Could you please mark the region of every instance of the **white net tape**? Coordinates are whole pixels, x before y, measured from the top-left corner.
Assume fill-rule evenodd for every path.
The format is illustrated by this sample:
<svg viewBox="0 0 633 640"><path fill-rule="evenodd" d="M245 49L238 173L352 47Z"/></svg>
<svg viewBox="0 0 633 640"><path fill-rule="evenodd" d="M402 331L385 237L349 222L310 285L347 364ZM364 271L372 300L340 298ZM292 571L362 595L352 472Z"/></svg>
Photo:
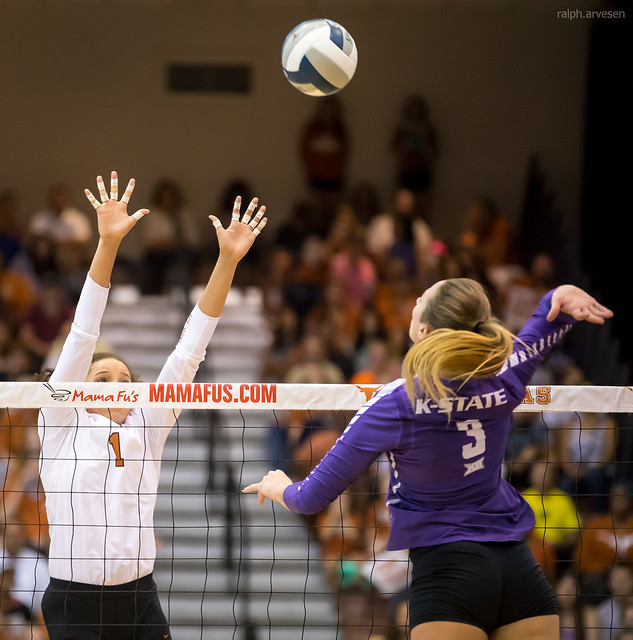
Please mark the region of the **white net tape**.
<svg viewBox="0 0 633 640"><path fill-rule="evenodd" d="M0 408L51 408L66 403L78 408L120 408L149 407L183 409L227 409L252 410L272 409L285 410L358 410L381 385L354 385L250 383L132 383L125 384L77 383L5 382L0 384ZM633 413L633 386L528 386L524 402L516 410L522 412L557 411L566 412L575 411L609 413Z"/></svg>

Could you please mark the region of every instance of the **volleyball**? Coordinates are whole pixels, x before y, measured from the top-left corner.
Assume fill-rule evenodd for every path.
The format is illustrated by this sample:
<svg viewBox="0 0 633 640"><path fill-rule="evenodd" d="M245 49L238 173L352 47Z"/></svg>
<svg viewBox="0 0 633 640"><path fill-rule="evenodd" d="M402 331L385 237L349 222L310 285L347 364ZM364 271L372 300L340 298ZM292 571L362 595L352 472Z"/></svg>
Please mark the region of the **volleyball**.
<svg viewBox="0 0 633 640"><path fill-rule="evenodd" d="M310 96L324 96L334 94L346 86L352 78L356 70L358 54L355 42L347 30L334 21L326 19L312 19L301 23L289 32L284 41L282 48L282 68L287 79L298 90Z"/></svg>

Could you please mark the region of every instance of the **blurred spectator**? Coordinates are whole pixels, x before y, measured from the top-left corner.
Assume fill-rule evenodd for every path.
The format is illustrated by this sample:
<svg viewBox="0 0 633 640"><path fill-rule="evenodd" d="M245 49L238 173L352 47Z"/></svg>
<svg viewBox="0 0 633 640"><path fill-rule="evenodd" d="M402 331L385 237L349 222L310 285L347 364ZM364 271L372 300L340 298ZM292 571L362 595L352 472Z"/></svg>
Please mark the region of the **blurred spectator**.
<svg viewBox="0 0 633 640"><path fill-rule="evenodd" d="M613 417L607 414L576 412L548 412L543 415L554 436L554 454L560 462L562 472L559 484L563 490L576 496L580 509L595 513L605 513L609 504L608 495L613 473L612 464L616 443L616 426ZM590 385L581 369L575 366L568 366L562 376L562 385Z"/></svg>
<svg viewBox="0 0 633 640"><path fill-rule="evenodd" d="M49 238L59 245L74 243L86 248L93 239L93 230L90 217L72 205L72 196L70 188L66 183L53 183L49 188L47 194L47 204L46 208L34 214L30 221L29 230L29 235L43 236Z"/></svg>
<svg viewBox="0 0 633 640"><path fill-rule="evenodd" d="M383 276L377 284L372 305L380 321L380 327L384 332L392 348L395 348L397 353L401 353L401 349L396 348L398 344L409 347L409 332L412 311L419 296L422 292L408 275L405 264L400 258L392 257L387 262Z"/></svg>
<svg viewBox="0 0 633 640"><path fill-rule="evenodd" d="M310 188L317 192L328 191L341 191L345 183L346 162L349 150L349 139L347 127L344 121L342 103L338 96L330 96L316 101L316 106L312 117L303 129L301 137L301 153L307 181Z"/></svg>
<svg viewBox="0 0 633 640"><path fill-rule="evenodd" d="M367 360L366 367L358 371L351 377L350 382L353 384L385 384L400 377L401 373L401 363L400 354L395 354L391 353L385 340L376 338L369 342L367 350Z"/></svg>
<svg viewBox="0 0 633 640"><path fill-rule="evenodd" d="M290 384L308 384L312 383L329 384L341 384L345 382L344 376L341 369L327 359L327 349L321 336L315 334L311 334L304 337L301 341L297 361L289 370L286 377L286 382Z"/></svg>
<svg viewBox="0 0 633 640"><path fill-rule="evenodd" d="M338 330L337 318L334 317L332 308L326 308L326 316L322 322L320 334L323 338L326 348L327 358L340 369L346 382L350 379L353 374L355 369L354 360L354 346L361 320L359 319L354 321L354 335L349 335L344 332ZM362 310L355 305L351 305L347 305L348 309L352 308L355 318L362 314ZM330 284L329 291L332 287L332 284Z"/></svg>
<svg viewBox="0 0 633 640"><path fill-rule="evenodd" d="M528 487L530 480L530 471L533 463L546 457L548 436L546 425L544 424L540 414L515 412L512 419L513 423L507 442L505 458L505 465L509 482L521 492Z"/></svg>
<svg viewBox="0 0 633 640"><path fill-rule="evenodd" d="M78 300L85 280L86 272L89 268L83 248L73 243L57 247L55 263L59 273L59 281L60 285L66 294L70 302L75 305ZM125 266L121 265L117 272L119 275ZM112 284L116 283L116 273L112 280Z"/></svg>
<svg viewBox="0 0 633 640"><path fill-rule="evenodd" d="M630 602L626 605L622 622L622 627L619 634L617 636L617 640L633 640L633 603Z"/></svg>
<svg viewBox="0 0 633 640"><path fill-rule="evenodd" d="M62 289L57 283L55 278L49 277L43 281L40 289L38 301L32 306L26 315L20 331L20 339L29 352L33 362L33 370L39 370L54 341L59 335L68 333L72 319L73 307L67 299Z"/></svg>
<svg viewBox="0 0 633 640"><path fill-rule="evenodd" d="M500 212L496 203L489 197L480 195L473 198L468 202L462 221L458 241L459 247L481 259L486 268L499 265L514 264L516 261L514 255L514 243L508 218Z"/></svg>
<svg viewBox="0 0 633 640"><path fill-rule="evenodd" d="M316 214L313 207L309 202L302 200L294 204L291 210L289 218L280 225L277 231L274 244L279 249L283 249L294 257L298 257L301 248L306 239L311 235L316 234L320 225L315 223Z"/></svg>
<svg viewBox="0 0 633 640"><path fill-rule="evenodd" d="M7 557L3 557L0 569L0 640L32 640L27 626L29 615L28 610L13 597L14 583L14 570L12 564L11 559Z"/></svg>
<svg viewBox="0 0 633 640"><path fill-rule="evenodd" d="M13 599L21 604L25 613L26 620L36 622L41 621L41 603L44 592L49 583L48 564L46 557L25 545L24 528L20 523L5 523L3 533L3 555L10 563L14 573L12 595Z"/></svg>
<svg viewBox="0 0 633 640"><path fill-rule="evenodd" d="M9 265L11 261L21 250L25 233L24 229L19 219L18 204L18 199L17 194L13 191L8 189L0 192L0 257L5 265Z"/></svg>
<svg viewBox="0 0 633 640"><path fill-rule="evenodd" d="M266 254L265 262L262 266L266 272L266 277L261 286L264 310L269 319L275 322L277 315L285 305L285 290L289 274L293 264L293 256L286 249L275 246Z"/></svg>
<svg viewBox="0 0 633 640"><path fill-rule="evenodd" d="M19 271L15 271L5 264L3 255L0 252L0 306L12 326L19 324L24 317L27 311L35 301L35 288L30 280Z"/></svg>
<svg viewBox="0 0 633 640"><path fill-rule="evenodd" d="M560 609L559 613L560 625L560 640L582 640L583 636L582 629L578 587L574 574L572 572L566 571L559 577L554 586L555 592Z"/></svg>
<svg viewBox="0 0 633 640"><path fill-rule="evenodd" d="M633 605L633 574L630 564L616 563L611 568L609 572L609 580L610 596L597 605L587 604L584 609L584 616L586 631L584 640L609 640L619 637L619 633L625 626L625 617L627 612Z"/></svg>
<svg viewBox="0 0 633 640"><path fill-rule="evenodd" d="M376 272L372 261L367 254L363 235L355 229L330 260L330 279L339 283L342 288L342 294L347 301L361 309L372 299L376 283Z"/></svg>
<svg viewBox="0 0 633 640"><path fill-rule="evenodd" d="M368 497L365 477L363 477L345 491L338 500L329 505L325 511L317 515L316 522L317 536L321 549L321 556L324 562L328 582L333 590L347 589L353 586L368 587L361 574L359 563L365 559L366 520L365 515Z"/></svg>
<svg viewBox="0 0 633 640"><path fill-rule="evenodd" d="M349 245L350 241L359 235L363 236L365 229L359 225L355 212L349 204L341 203L336 206L334 218L330 226L326 237L325 248L326 253L330 256L337 253Z"/></svg>
<svg viewBox="0 0 633 640"><path fill-rule="evenodd" d="M57 244L52 238L43 235L31 234L27 236L25 244L22 251L13 259L10 266L13 271L20 273L29 279L34 287L38 287L41 278L50 274L59 275L60 271L57 260L59 255Z"/></svg>
<svg viewBox="0 0 633 640"><path fill-rule="evenodd" d="M389 528L384 495L379 497L375 494L373 483L375 474L370 470L364 474L336 501L316 517L315 526L324 564L327 582L338 595L340 618L340 628L345 639L367 638L369 633L395 633L393 611L389 611L389 599L407 585L407 555L384 551Z"/></svg>
<svg viewBox="0 0 633 640"><path fill-rule="evenodd" d="M266 381L279 382L286 378L287 370L290 365L290 352L296 345L299 339L299 323L296 315L288 306L283 306L275 313L269 315L270 329L272 340L262 359L262 379Z"/></svg>
<svg viewBox="0 0 633 640"><path fill-rule="evenodd" d="M407 189L424 199L424 205L426 210L428 197L433 185L434 171L439 149L437 132L431 122L428 104L424 97L418 94L414 94L407 97L402 105L400 115L393 136L392 143L396 158L397 187Z"/></svg>
<svg viewBox="0 0 633 640"><path fill-rule="evenodd" d="M189 285L197 247L200 240L200 232L191 214L186 207L185 197L181 186L172 180L162 179L153 185L150 201L151 218L146 225L139 226L143 250L143 271L142 292L149 294L163 294L167 288L176 284L183 286Z"/></svg>
<svg viewBox="0 0 633 640"><path fill-rule="evenodd" d="M326 286L324 304L320 306L317 313L313 314L311 322L318 321L323 335L326 337L328 352L332 350L332 342L335 342L334 351L345 354L346 367L344 367L345 379L349 378L352 374L354 369L353 356L354 347L363 322L364 306L346 295L345 283L333 277Z"/></svg>
<svg viewBox="0 0 633 640"><path fill-rule="evenodd" d="M42 555L47 556L50 542L48 530L48 521L45 506L46 497L39 476L39 462L36 449L31 446L26 452L28 457L25 462L21 477L22 492L16 506L15 516L17 521L23 526L24 541L26 546ZM32 457L34 452L36 456Z"/></svg>
<svg viewBox="0 0 633 640"><path fill-rule="evenodd" d="M0 380L6 381L21 380L25 375L33 373L33 362L30 353L19 341L15 340L10 342L6 350L0 357Z"/></svg>
<svg viewBox="0 0 633 640"><path fill-rule="evenodd" d="M553 545L559 562L565 562L570 561L577 541L581 522L573 500L570 496L556 486L558 471L558 465L553 461L539 460L532 465L530 473L530 486L522 494L534 512L535 520L534 535L536 539Z"/></svg>
<svg viewBox="0 0 633 640"><path fill-rule="evenodd" d="M617 481L610 492L610 508L608 513L594 516L581 528L580 537L575 554L579 578L583 593L594 596L607 593L607 577L610 567L616 562L633 563L633 514L631 510L631 495L628 483Z"/></svg>
<svg viewBox="0 0 633 640"><path fill-rule="evenodd" d="M577 496L580 506L593 513L604 513L608 507L608 494L613 474L612 463L615 447L616 430L614 418L607 414L586 413L574 414L568 413L564 421L555 432L557 442L558 456L561 461L562 473L559 485L567 492Z"/></svg>
<svg viewBox="0 0 633 640"><path fill-rule="evenodd" d="M537 307L542 296L555 286L555 275L553 259L549 254L540 253L533 258L529 272L515 279L502 291L503 305L502 319L505 326L514 333L518 333L525 324Z"/></svg>
<svg viewBox="0 0 633 640"><path fill-rule="evenodd" d="M319 212L316 219L321 225L321 229L326 230L330 225L336 205L345 186L346 178L346 168L350 145L348 130L343 117L342 102L338 96L327 96L316 101L315 111L301 132L300 144L301 158L308 187L317 200Z"/></svg>
<svg viewBox="0 0 633 640"><path fill-rule="evenodd" d="M0 314L0 381L6 381L8 380L5 362L5 358L9 350L13 343L14 338L11 323L8 318L5 318Z"/></svg>
<svg viewBox="0 0 633 640"><path fill-rule="evenodd" d="M310 236L304 242L298 259L292 266L288 272L284 295L286 305L294 311L301 323L315 306L323 301L324 288L328 278L328 264L323 242L314 236Z"/></svg>
<svg viewBox="0 0 633 640"><path fill-rule="evenodd" d="M280 451L286 452L280 456L289 462L289 476L299 478L306 477L333 445L341 434L346 426L340 415L329 411L290 411L283 422L277 426L285 428L285 432L281 432L277 429L276 435L280 442ZM311 379L313 384L324 384L315 372Z"/></svg>
<svg viewBox="0 0 633 640"><path fill-rule="evenodd" d="M375 338L386 339L386 333L382 326L381 319L372 303L362 312L358 333L355 339L354 349L356 354L356 360L355 364L356 368L363 366L367 361L367 350L369 342Z"/></svg>
<svg viewBox="0 0 633 640"><path fill-rule="evenodd" d="M369 223L367 230L367 244L369 252L377 266L379 274L383 275L391 258L396 257L402 260L407 269L408 277L422 279L428 271L433 256L431 230L426 222L421 218L417 200L413 192L406 189L399 189L394 196L392 207L388 210L374 217Z"/></svg>
<svg viewBox="0 0 633 640"><path fill-rule="evenodd" d="M8 381L19 381L27 374L32 374L35 369L32 356L25 346L24 347L18 339L10 342L5 352L0 357L0 377Z"/></svg>
<svg viewBox="0 0 633 640"><path fill-rule="evenodd" d="M370 220L379 214L382 210L380 195L376 186L370 182L360 182L353 187L349 196L349 204L353 210L359 223L366 227Z"/></svg>

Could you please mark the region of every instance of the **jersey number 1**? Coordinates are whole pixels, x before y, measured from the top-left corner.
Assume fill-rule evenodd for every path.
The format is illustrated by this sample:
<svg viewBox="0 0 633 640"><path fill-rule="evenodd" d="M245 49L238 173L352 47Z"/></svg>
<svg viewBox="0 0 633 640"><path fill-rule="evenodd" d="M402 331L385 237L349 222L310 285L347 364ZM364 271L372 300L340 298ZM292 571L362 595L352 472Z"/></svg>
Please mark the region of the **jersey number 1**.
<svg viewBox="0 0 633 640"><path fill-rule="evenodd" d="M119 432L115 432L110 435L108 442L112 447L116 458L115 463L116 467L124 467L124 460L121 456Z"/></svg>

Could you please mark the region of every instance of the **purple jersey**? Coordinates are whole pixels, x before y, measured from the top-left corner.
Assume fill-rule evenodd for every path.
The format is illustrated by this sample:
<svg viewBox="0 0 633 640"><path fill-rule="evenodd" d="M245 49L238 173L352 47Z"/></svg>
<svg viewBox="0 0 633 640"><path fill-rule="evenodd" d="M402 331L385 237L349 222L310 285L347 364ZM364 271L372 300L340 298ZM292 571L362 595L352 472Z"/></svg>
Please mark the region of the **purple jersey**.
<svg viewBox="0 0 633 640"><path fill-rule="evenodd" d="M390 463L390 486L387 498L391 529L388 550L405 549L462 540L481 541L521 541L534 525L534 516L529 506L515 489L500 476L513 410L523 401L526 386L543 355L570 329L575 320L562 312L552 323L545 320L551 306L552 290L541 301L537 310L525 325L503 370L496 376L472 380L460 387L460 382L450 384L457 394L438 403L422 396L413 407L406 393L403 380L397 380L385 386L358 411L336 443L305 480L291 485L284 491L284 500L289 509L306 514L320 512L362 474L380 454L386 453Z"/></svg>

